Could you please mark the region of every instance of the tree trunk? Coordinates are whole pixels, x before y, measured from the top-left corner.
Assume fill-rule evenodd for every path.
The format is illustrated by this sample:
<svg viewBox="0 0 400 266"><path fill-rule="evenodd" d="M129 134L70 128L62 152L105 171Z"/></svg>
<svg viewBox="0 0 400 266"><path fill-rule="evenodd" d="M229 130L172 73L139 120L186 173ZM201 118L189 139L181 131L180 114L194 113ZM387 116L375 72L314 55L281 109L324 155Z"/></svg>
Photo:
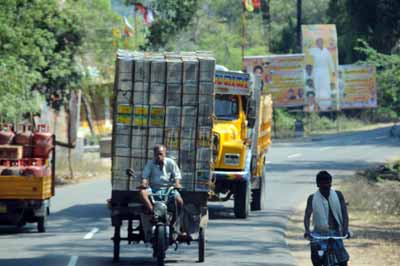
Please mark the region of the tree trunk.
<svg viewBox="0 0 400 266"><path fill-rule="evenodd" d="M86 113L86 117L90 130L91 134L94 135L95 135L94 127L92 118L92 114L90 105L86 97L82 94L81 98L82 100L83 105Z"/></svg>

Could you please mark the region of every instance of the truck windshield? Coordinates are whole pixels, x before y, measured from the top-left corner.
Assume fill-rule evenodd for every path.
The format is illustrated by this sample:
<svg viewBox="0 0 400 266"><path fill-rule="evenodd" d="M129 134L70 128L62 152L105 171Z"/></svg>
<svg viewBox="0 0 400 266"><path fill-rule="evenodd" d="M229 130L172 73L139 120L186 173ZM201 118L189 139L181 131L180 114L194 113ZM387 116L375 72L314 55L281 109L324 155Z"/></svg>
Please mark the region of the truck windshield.
<svg viewBox="0 0 400 266"><path fill-rule="evenodd" d="M239 109L239 105L237 96L231 95L216 95L215 102L215 114L218 120L234 120L238 119Z"/></svg>

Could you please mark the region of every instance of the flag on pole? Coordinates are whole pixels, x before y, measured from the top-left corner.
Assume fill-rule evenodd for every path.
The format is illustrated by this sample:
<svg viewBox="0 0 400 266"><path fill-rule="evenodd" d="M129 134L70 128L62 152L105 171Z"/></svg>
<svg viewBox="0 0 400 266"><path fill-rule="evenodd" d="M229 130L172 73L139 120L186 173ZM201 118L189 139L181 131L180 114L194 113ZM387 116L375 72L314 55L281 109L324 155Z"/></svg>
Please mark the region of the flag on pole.
<svg viewBox="0 0 400 266"><path fill-rule="evenodd" d="M139 3L135 3L135 10L137 10L143 15L144 23L148 26L149 26L153 23L154 19L154 11L149 8L144 6L143 4Z"/></svg>
<svg viewBox="0 0 400 266"><path fill-rule="evenodd" d="M261 0L252 0L252 4L255 10L256 9L260 9L261 7Z"/></svg>
<svg viewBox="0 0 400 266"><path fill-rule="evenodd" d="M252 0L242 0L243 2L243 4L245 8L248 12L253 12L254 10L254 8Z"/></svg>

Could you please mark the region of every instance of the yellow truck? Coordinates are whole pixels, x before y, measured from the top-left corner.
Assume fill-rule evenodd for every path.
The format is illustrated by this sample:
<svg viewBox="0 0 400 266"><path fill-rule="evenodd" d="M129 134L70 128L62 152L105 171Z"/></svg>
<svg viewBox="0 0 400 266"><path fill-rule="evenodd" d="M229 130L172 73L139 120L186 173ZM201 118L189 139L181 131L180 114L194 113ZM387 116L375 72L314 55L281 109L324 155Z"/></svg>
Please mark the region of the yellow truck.
<svg viewBox="0 0 400 266"><path fill-rule="evenodd" d="M28 223L36 223L38 232L46 232L47 217L50 213L50 199L55 195L55 149L53 145L51 149L52 156L48 158L0 158L0 225L9 225L21 227ZM22 148L22 146L13 145L8 147L18 148ZM51 143L55 143L55 138L53 135ZM0 144L0 150L2 149Z"/></svg>
<svg viewBox="0 0 400 266"><path fill-rule="evenodd" d="M260 210L264 208L266 199L266 186L265 171L266 155L271 142L272 101L271 96L263 93L260 88L260 82L257 78L244 73L217 70L215 77L215 114L213 130L213 168L211 201L225 201L234 198L234 213L237 218L247 218L250 210Z"/></svg>

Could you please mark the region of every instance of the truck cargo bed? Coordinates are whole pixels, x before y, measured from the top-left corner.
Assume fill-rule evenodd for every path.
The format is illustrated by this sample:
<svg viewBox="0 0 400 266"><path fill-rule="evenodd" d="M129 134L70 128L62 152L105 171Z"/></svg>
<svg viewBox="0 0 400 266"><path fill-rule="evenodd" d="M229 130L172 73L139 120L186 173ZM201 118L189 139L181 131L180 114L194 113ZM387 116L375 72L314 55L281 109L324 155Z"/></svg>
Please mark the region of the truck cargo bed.
<svg viewBox="0 0 400 266"><path fill-rule="evenodd" d="M0 176L0 199L25 199L40 200L49 199L52 195L52 177L50 176L37 177L31 176Z"/></svg>

